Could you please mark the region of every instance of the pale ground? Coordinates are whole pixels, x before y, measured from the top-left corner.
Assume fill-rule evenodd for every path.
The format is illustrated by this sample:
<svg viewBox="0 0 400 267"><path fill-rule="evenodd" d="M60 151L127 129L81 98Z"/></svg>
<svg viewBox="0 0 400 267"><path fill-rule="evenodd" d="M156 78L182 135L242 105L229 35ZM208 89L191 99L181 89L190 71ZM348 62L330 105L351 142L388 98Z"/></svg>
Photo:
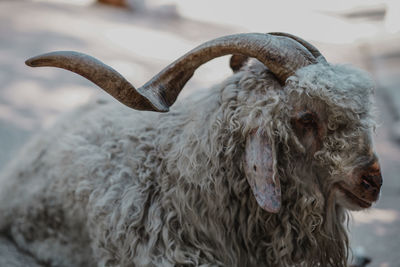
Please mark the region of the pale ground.
<svg viewBox="0 0 400 267"><path fill-rule="evenodd" d="M400 128L396 131L400 116L400 94L397 87L400 83L400 45L399 23L394 19L400 7L394 1L374 0L338 1L327 6L316 0L307 1L284 1L263 2L252 0L243 5L244 1L193 1L175 0L131 1L139 7L136 11L130 11L89 4L90 0L53 1L2 1L0 7L0 170L30 136L51 125L59 115L103 93L93 85L77 75L57 69L30 69L23 64L24 60L33 55L54 50L76 50L94 55L120 71L138 87L173 60L202 42L223 35L241 32L257 31L261 32L276 31L287 31L303 37L316 45L330 62L351 63L371 71L378 83L377 100L380 111L380 126L375 137L376 149L380 157L384 176L384 185L379 203L369 211L354 213L354 220L351 226L353 247L363 247L374 262L369 266L392 267L400 266L400 182L398 178L400 171L400 146L393 140L400 137ZM201 88L207 87L229 75L228 58L223 57L201 67L183 92L183 96ZM305 3L293 6L295 2Z"/></svg>

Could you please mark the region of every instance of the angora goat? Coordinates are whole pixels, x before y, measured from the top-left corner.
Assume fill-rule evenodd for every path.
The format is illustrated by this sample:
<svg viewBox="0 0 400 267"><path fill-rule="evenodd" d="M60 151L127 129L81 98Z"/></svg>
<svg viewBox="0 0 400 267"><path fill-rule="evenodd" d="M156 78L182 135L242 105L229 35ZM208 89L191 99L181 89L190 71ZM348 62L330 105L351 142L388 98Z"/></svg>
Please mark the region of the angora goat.
<svg viewBox="0 0 400 267"><path fill-rule="evenodd" d="M378 198L382 181L377 157L372 149L371 138L374 121L371 111L373 84L366 74L349 66L329 64L316 48L298 37L284 33L258 34L254 33L221 37L197 47L167 67L141 88L136 89L117 72L94 58L75 52L56 52L42 55L26 61L29 66L51 66L68 69L91 80L127 106L143 111L134 111L114 102L94 101L71 114L46 133L41 134L30 143L2 176L0 198L0 228L3 235L13 242L20 252L36 259L38 264L54 266L347 266L348 240L345 227L348 211L369 208ZM230 64L236 73L210 90L177 103L167 112L183 87L200 65L212 59L227 54L234 54Z"/></svg>

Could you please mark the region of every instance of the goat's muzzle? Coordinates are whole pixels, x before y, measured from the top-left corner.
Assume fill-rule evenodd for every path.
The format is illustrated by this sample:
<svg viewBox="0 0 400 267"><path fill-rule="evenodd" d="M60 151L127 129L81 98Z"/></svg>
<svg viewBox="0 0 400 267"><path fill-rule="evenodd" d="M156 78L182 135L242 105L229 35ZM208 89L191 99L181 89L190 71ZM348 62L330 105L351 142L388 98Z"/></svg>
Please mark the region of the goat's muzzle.
<svg viewBox="0 0 400 267"><path fill-rule="evenodd" d="M339 190L343 193L347 201L351 203L356 205L361 208L368 208L375 202L379 199L380 189L382 185L382 177L379 164L377 160L378 159L374 159L366 165L361 166L355 170L352 176L352 180L351 184L343 183L339 183L338 186Z"/></svg>
<svg viewBox="0 0 400 267"><path fill-rule="evenodd" d="M378 200L381 186L382 186L382 177L379 164L376 160L371 165L367 167L364 171L360 173L360 185L365 192L366 195L373 201L374 201Z"/></svg>

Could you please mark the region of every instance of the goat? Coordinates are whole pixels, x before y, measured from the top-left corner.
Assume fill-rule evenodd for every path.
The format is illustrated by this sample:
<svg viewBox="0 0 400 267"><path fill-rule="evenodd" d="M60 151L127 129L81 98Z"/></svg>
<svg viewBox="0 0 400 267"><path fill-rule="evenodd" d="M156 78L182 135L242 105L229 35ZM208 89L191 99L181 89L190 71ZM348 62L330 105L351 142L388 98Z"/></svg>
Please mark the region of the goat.
<svg viewBox="0 0 400 267"><path fill-rule="evenodd" d="M142 111L133 111L111 101L93 101L68 115L49 131L34 138L0 178L0 231L22 251L27 252L39 262L52 266L346 266L349 256L348 239L345 227L348 211L368 208L378 199L382 180L378 159L372 148L371 134L375 124L372 95L375 86L366 73L350 66L329 64L315 47L296 36L284 33L247 33L221 37L205 43L176 60L143 86L136 89L116 71L90 56L75 52L54 52L28 59L26 64L33 67L52 66L66 69L86 77L128 107ZM211 89L173 104L181 90L199 66L214 58L232 53L231 64L234 74Z"/></svg>

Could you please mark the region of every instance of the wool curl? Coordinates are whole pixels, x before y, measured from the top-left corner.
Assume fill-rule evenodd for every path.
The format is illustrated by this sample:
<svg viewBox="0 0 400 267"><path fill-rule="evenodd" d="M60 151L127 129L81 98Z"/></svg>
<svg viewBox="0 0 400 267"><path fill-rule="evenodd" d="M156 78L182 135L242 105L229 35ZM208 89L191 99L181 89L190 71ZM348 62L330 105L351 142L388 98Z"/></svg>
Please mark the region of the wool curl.
<svg viewBox="0 0 400 267"><path fill-rule="evenodd" d="M255 61L219 85L206 92L176 104L169 113L135 112L111 103L94 102L67 117L48 133L43 134L31 142L23 153L1 178L0 207L0 231L8 233L19 247L42 262L55 266L310 266L346 266L348 255L348 239L345 227L347 214L344 208L336 204L331 192L334 182L340 179L341 171L352 164L352 159L344 155L356 145L356 139L373 125L369 107L372 87L365 75L350 67L319 64L303 68L290 78L283 90L272 74L261 64ZM270 214L259 207L244 176L244 156L246 139L252 130L259 127L263 129L272 144L276 159L273 166L282 188L282 207L278 214ZM313 155L305 155L306 151L292 130L290 116L295 101L327 106L328 126L334 131L343 123L356 126L332 135L324 141L322 148ZM25 196L5 204L4 200L12 198L11 193Z"/></svg>

